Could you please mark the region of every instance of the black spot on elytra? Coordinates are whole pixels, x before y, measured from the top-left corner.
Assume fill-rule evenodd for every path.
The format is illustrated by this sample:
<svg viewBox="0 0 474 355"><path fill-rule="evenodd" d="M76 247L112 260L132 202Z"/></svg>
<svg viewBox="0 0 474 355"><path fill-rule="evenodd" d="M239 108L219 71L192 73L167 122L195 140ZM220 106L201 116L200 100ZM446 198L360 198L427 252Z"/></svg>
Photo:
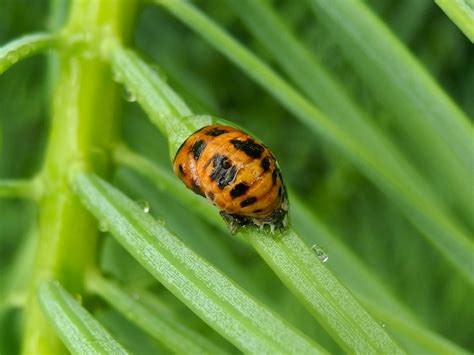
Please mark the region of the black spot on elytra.
<svg viewBox="0 0 474 355"><path fill-rule="evenodd" d="M256 202L257 200L257 198L253 196L251 197L250 197L242 201L240 204L241 207L246 207Z"/></svg>
<svg viewBox="0 0 474 355"><path fill-rule="evenodd" d="M278 193L278 197L281 197L283 194L283 186L280 186Z"/></svg>
<svg viewBox="0 0 474 355"><path fill-rule="evenodd" d="M209 136L213 136L215 137L225 133L228 133L228 131L224 129L214 128L209 131L205 133L205 134Z"/></svg>
<svg viewBox="0 0 474 355"><path fill-rule="evenodd" d="M257 209L252 212L254 213L258 213L262 212L262 209Z"/></svg>
<svg viewBox="0 0 474 355"><path fill-rule="evenodd" d="M274 186L276 184L276 180L278 176L279 172L278 173L278 169L274 169L276 170L273 170L272 175L272 182Z"/></svg>
<svg viewBox="0 0 474 355"><path fill-rule="evenodd" d="M200 195L204 197L205 197L205 195L203 191L202 191L200 187L196 182L195 180L192 180L192 185L191 187L192 191L199 195Z"/></svg>
<svg viewBox="0 0 474 355"><path fill-rule="evenodd" d="M181 177L184 176L185 176L185 174L182 164L179 164L179 172Z"/></svg>
<svg viewBox="0 0 474 355"><path fill-rule="evenodd" d="M200 157L203 151L207 144L207 143L202 140L199 140L194 143L192 147L192 150L194 158L196 161L199 160Z"/></svg>
<svg viewBox="0 0 474 355"><path fill-rule="evenodd" d="M230 194L233 199L240 196L244 195L249 188L249 186L243 183L238 183L230 192Z"/></svg>
<svg viewBox="0 0 474 355"><path fill-rule="evenodd" d="M249 156L256 159L261 157L261 156L265 149L264 147L257 143L252 139L248 139L244 141L240 141L235 139L233 139L229 142L232 143L236 149L240 150L247 154Z"/></svg>
<svg viewBox="0 0 474 355"><path fill-rule="evenodd" d="M261 163L260 164L264 171L265 172L267 172L269 170L270 166L270 158L268 157L264 157L261 161Z"/></svg>
<svg viewBox="0 0 474 355"><path fill-rule="evenodd" d="M222 189L233 181L237 172L237 168L234 166L232 164L228 157L220 154L215 154L211 159L213 165L213 169L210 175L211 180L216 181L219 188Z"/></svg>

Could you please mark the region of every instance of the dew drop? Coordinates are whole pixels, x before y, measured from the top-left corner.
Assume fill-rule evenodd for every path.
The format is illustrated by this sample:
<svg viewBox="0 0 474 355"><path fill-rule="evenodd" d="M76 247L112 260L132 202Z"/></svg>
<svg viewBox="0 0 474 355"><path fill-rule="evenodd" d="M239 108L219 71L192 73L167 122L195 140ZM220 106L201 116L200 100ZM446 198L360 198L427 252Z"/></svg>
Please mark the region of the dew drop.
<svg viewBox="0 0 474 355"><path fill-rule="evenodd" d="M386 328L386 324L385 323L381 323L382 328Z"/></svg>
<svg viewBox="0 0 474 355"><path fill-rule="evenodd" d="M102 233L108 232L108 226L106 222L105 221L101 221L99 224L98 228L100 232L104 232Z"/></svg>
<svg viewBox="0 0 474 355"><path fill-rule="evenodd" d="M135 102L136 100L136 98L134 94L126 87L124 87L123 94L124 99L129 102Z"/></svg>
<svg viewBox="0 0 474 355"><path fill-rule="evenodd" d="M316 254L316 255L320 260L321 262L325 263L328 261L329 257L324 251L324 250L320 248L318 244L314 244L312 247L312 249Z"/></svg>
<svg viewBox="0 0 474 355"><path fill-rule="evenodd" d="M143 199L140 199L136 201L136 203L145 213L149 213L150 211L150 207L149 202Z"/></svg>

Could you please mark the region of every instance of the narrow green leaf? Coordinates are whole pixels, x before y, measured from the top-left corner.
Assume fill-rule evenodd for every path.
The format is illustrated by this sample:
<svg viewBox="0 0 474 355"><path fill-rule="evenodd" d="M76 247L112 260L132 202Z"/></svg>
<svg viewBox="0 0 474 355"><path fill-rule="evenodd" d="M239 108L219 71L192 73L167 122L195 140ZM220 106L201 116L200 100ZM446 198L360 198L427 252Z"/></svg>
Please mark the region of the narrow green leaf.
<svg viewBox="0 0 474 355"><path fill-rule="evenodd" d="M460 355L469 352L450 341L431 331L414 320L407 320L404 313L399 314L389 311L382 306L377 304L373 300L369 301L361 297L357 297L361 302L372 315L380 319L387 331L395 335L397 340L400 339L400 345L406 345L407 353L440 354L438 355L449 354L453 355L456 354Z"/></svg>
<svg viewBox="0 0 474 355"><path fill-rule="evenodd" d="M116 159L129 166L140 171L155 181L159 185L164 185L173 191L184 201L191 203L191 198L193 206L199 206L203 205L203 209L207 211L209 207L204 205L206 202L202 199L198 199L183 188L178 187L171 177L159 169L153 166L153 164L142 158L136 157L126 150L122 148L119 148L116 154ZM382 287L375 286L376 292L379 295L386 295ZM360 275L358 275L359 280L365 280L361 283L364 284L366 280L364 278L364 271L360 269ZM200 214L205 218L216 215L210 212ZM403 309L403 307L394 306L393 308ZM213 223L218 223L216 219L213 218ZM147 80L147 78L143 76L142 80ZM166 96L161 99L167 101ZM167 85L163 82L158 85ZM344 252L342 252L342 259L344 256ZM305 301L308 305L311 302ZM364 289L364 287L359 287L359 289ZM283 263L280 268L285 266ZM185 196L187 192L189 196ZM391 303L389 299L387 303ZM342 263L346 265L348 263Z"/></svg>
<svg viewBox="0 0 474 355"><path fill-rule="evenodd" d="M25 180L16 179L12 180L0 180L0 198L5 197L22 198L26 198L35 199L38 197L40 188L39 184L39 180Z"/></svg>
<svg viewBox="0 0 474 355"><path fill-rule="evenodd" d="M88 282L88 287L94 292L100 296L132 322L173 351L174 352L186 354L220 354L225 353L225 350L219 347L189 327L178 317L168 312L160 312L155 308L150 307L140 299L139 293L131 291L127 291L114 283L103 278L97 275L93 275Z"/></svg>
<svg viewBox="0 0 474 355"><path fill-rule="evenodd" d="M450 185L464 187L461 197L464 204L472 214L474 191L468 188L474 178L474 154L467 154L472 151L472 144L474 132L472 124L465 115L438 85L408 50L391 32L388 28L370 9L362 0L307 0L316 15L326 27L354 67L386 109L390 111L395 118L392 123L399 125L411 145L420 159L441 177L449 177Z"/></svg>
<svg viewBox="0 0 474 355"><path fill-rule="evenodd" d="M41 283L38 293L40 303L46 316L68 349L74 354L129 354L103 327L101 324L92 317L72 296L68 294L58 282L52 281Z"/></svg>
<svg viewBox="0 0 474 355"><path fill-rule="evenodd" d="M233 39L223 30L195 8L192 4L181 0L171 1L155 0L155 2L164 6L186 24L210 42L214 47L225 55L271 93L298 118L310 128L339 147L344 154L371 180L397 204L408 219L417 227L448 261L458 269L469 282L474 283L474 267L470 258L474 252L474 244L467 238L467 234L452 220L447 212L441 209L441 204L426 190L412 180L416 175L404 173L404 165L387 164L387 160L392 162L393 157L383 155L353 137L350 131L342 130L325 116L252 53ZM169 138L174 141L174 137Z"/></svg>
<svg viewBox="0 0 474 355"><path fill-rule="evenodd" d="M149 179L160 189L172 193L175 198L180 201L186 206L195 206L194 211L209 223L221 229L226 229L221 217L215 207L199 196L188 192L190 191L171 174L161 167L140 155L135 153L123 146L117 146L114 152L114 158L117 163L128 167L138 172Z"/></svg>
<svg viewBox="0 0 474 355"><path fill-rule="evenodd" d="M384 353L397 354L403 352L376 321L364 310L350 293L339 282L295 232L291 229L274 238L270 236L257 233L252 229L246 229L239 233L249 241L285 284L300 300L340 346L348 352L365 353Z"/></svg>
<svg viewBox="0 0 474 355"><path fill-rule="evenodd" d="M0 75L16 63L41 51L51 46L55 43L56 39L54 35L46 33L39 33L35 34L29 34L14 40L0 47Z"/></svg>
<svg viewBox="0 0 474 355"><path fill-rule="evenodd" d="M117 161L139 171L163 188L164 187L175 193L177 197L186 203L195 206L199 206L200 215L218 226L223 227L216 213L214 213L204 199L200 199L186 191L176 180L152 163L141 157L135 155L120 146L115 155ZM352 263L356 260L348 250L340 247L334 247L333 264L340 266L340 274L342 278L348 280L354 287L357 290L363 294L369 294L372 299L380 299L385 300L386 304L391 306L393 312L399 312L406 315L405 321L410 323L413 319L404 308L404 307L398 304L374 278L359 262ZM302 212L307 218L307 213L305 214L304 209L300 204L292 202L292 209L296 209L296 215L301 215ZM409 339L416 344L417 338L413 337ZM369 280L373 282L366 282Z"/></svg>
<svg viewBox="0 0 474 355"><path fill-rule="evenodd" d="M374 131L369 119L363 116L363 112L350 98L343 88L331 75L310 51L293 34L267 2L263 1L244 0L240 1L226 0L230 7L241 18L248 29L272 55L273 59L277 62L295 83L332 121L345 126L352 132L358 134L359 139L364 139L367 144L373 145L372 137L380 132ZM284 55L281 54L284 47Z"/></svg>
<svg viewBox="0 0 474 355"><path fill-rule="evenodd" d="M292 260L287 251L283 251L277 243L271 253L280 254L281 258L274 262L269 264L281 278L283 268L290 273L286 276L290 281L286 283L288 287L310 310L327 330L332 334L338 334L340 342L345 348L363 352L374 351L379 346L378 341L385 338L378 333L374 333L372 339L365 332L356 332L359 326L354 319L361 318L360 314L365 315L365 321L369 323L364 325L364 329L370 329L380 327L361 308L353 305L357 310L342 307L342 304L337 304L338 312L327 306L326 302L332 304L338 302L328 301L326 297L335 297L344 302L344 306L349 304L346 299L338 296L348 294L344 287L339 284L330 292L321 297L318 284L304 273L303 269L297 267L298 259ZM220 222L220 228L226 228L221 220L216 222L213 216L217 214L214 207L210 212L206 206L210 206L205 199L200 198L186 190L178 180L171 178L147 159L136 156L122 147L116 155L121 162L136 169L160 185L165 185L169 190L174 192L178 198L195 207L201 216L212 223ZM266 240L270 243L275 240L267 235L263 235L253 230L249 230L247 234L254 235L254 239L250 235L246 238L251 241ZM268 263L265 250L257 242L256 249ZM327 315L321 315L323 309L332 314L331 318L335 320L332 324L327 322ZM365 283L371 279L364 280L363 277L368 273L364 273L358 279ZM324 275L328 278L334 279L325 268ZM372 346L367 344L375 343L373 339L377 339L377 345ZM294 232L289 238L299 238ZM297 203L292 205L293 209L299 207ZM340 314L351 315L343 318ZM202 208L210 213L202 213ZM313 254L314 262L318 261ZM348 252L341 256L346 257ZM394 350L384 347L385 350ZM350 257L349 262L354 259ZM338 262L337 258L334 263Z"/></svg>
<svg viewBox="0 0 474 355"><path fill-rule="evenodd" d="M228 0L226 1L242 19L253 35L257 37L265 48L273 55L273 59L278 63L301 90L334 122L343 130L350 132L355 139L371 147L372 151L385 158L385 164L391 164L393 169L402 169L404 174L421 190L427 191L431 188L426 180L421 178L415 170L414 165L410 165L406 158L410 159L413 155L402 156L397 148L374 123L360 107L356 105L341 86L313 55L309 51L290 31L276 13L266 2L249 0L236 1ZM466 190L464 185L454 178L450 184L450 191L449 202L455 198L461 201L466 199ZM470 199L466 205L466 209L474 214L474 204ZM281 55L281 48L285 48L285 55ZM449 175L443 182L448 184ZM424 167L418 164L417 169ZM432 188L429 194L434 194ZM424 171L425 175L430 173Z"/></svg>
<svg viewBox="0 0 474 355"><path fill-rule="evenodd" d="M178 95L176 95L160 77L160 75L144 62L132 51L124 49L118 46L111 53L111 58L115 79L125 85L126 89L137 101L142 107L152 121L160 130L165 135L169 137L170 151L173 155L188 136L199 128L193 120L190 121L180 117L191 116L191 111ZM205 125L210 123L202 123Z"/></svg>
<svg viewBox="0 0 474 355"><path fill-rule="evenodd" d="M437 4L456 25L469 39L474 44L474 2L471 0L434 0Z"/></svg>
<svg viewBox="0 0 474 355"><path fill-rule="evenodd" d="M327 263L327 267L336 274L338 278L356 294L361 295L366 299L370 299L394 313L403 314L410 322L414 318L407 309L391 294L385 286L360 258L342 242L340 238L333 234L300 199L296 194L290 193L291 209L291 220L294 228L310 247L315 244L325 252L330 259Z"/></svg>
<svg viewBox="0 0 474 355"><path fill-rule="evenodd" d="M72 183L82 202L90 211L143 266L202 319L241 350L253 353L269 353L282 352L303 354L325 352L321 347L305 337L283 320L260 304L221 273L191 250L165 228L163 224L156 221L132 201L110 185L93 174L79 172Z"/></svg>
<svg viewBox="0 0 474 355"><path fill-rule="evenodd" d="M310 245L317 242L319 247L323 247L328 259L326 266L333 271L344 284L349 287L356 297L365 307L371 315L382 322L390 333L403 340L402 345L406 345L408 350L413 348L424 353L455 354L462 354L463 350L450 341L422 326L412 313L389 292L381 281L359 258L325 227L295 195L289 194L292 205L292 221L295 229L304 237L306 242Z"/></svg>
<svg viewBox="0 0 474 355"><path fill-rule="evenodd" d="M324 226L294 194L290 193L291 207L291 218L294 227L310 246L317 242L327 253L330 261L325 265L339 277L363 303L372 315L382 320L398 335L404 338L404 343L428 352L437 347L446 350L445 353L458 353L459 349L456 345L425 328L417 324L416 320L409 310L393 297L377 277L344 245ZM138 172L155 183L158 188L168 190L184 205L193 206L192 211L208 222L223 230L227 229L216 211L206 200L190 193L177 179L152 162L130 151L124 147L120 147L115 155L117 163L122 164ZM384 313L382 314L377 311L383 307ZM418 328L417 332L410 331ZM419 338L418 333L424 334Z"/></svg>

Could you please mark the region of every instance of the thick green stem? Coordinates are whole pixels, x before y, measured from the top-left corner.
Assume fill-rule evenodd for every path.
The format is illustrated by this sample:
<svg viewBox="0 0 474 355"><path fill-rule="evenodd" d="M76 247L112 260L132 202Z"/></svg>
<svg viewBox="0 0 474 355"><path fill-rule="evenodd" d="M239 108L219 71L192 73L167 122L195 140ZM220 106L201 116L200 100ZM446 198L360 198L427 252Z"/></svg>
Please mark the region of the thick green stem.
<svg viewBox="0 0 474 355"><path fill-rule="evenodd" d="M96 222L86 211L69 189L67 177L73 167L78 165L93 169L102 174L107 174L109 163L107 149L117 140L117 89L107 65L102 58L108 43L126 41L129 35L136 5L134 1L106 0L99 1L77 0L72 4L69 22L63 32L63 41L59 47L59 76L53 101L51 131L41 178L44 191L48 192L40 201L39 236L33 279L25 312L25 332L23 350L24 354L62 353L65 349L44 317L37 300L37 286L45 279L57 279L71 292L76 294L83 291L84 274L94 263L97 233Z"/></svg>

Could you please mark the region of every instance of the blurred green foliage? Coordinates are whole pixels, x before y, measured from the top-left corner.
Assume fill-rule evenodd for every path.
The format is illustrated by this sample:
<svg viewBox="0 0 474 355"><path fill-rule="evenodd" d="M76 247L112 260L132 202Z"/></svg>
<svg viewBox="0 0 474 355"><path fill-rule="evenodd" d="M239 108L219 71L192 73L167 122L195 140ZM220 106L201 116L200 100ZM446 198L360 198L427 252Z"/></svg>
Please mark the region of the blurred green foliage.
<svg viewBox="0 0 474 355"><path fill-rule="evenodd" d="M278 158L287 182L305 201L384 282L390 290L432 329L468 349L474 350L472 290L414 229L395 206L344 158L320 142L273 99L219 54L159 7L144 7L136 27L135 45L162 68L170 85L183 95L197 113L215 114L237 123L260 137ZM369 4L390 26L421 61L441 85L469 116L474 116L474 48L434 3L428 0L369 0ZM46 56L36 56L18 64L0 77L0 178L30 177L38 171L43 156L49 122L49 82ZM217 241L234 264L240 264L249 276L233 274L227 260L212 259L214 254L205 255L210 246L197 244L196 234L206 236L212 228L191 215L193 231L183 228L182 220L187 211L165 193L161 193L132 173L120 170L115 177L115 183L132 196L150 201L152 214L161 219L194 249L220 267L241 284L263 284L259 298L330 350L337 351L337 346L319 327L254 252L240 243L227 238ZM392 118L374 99L326 31L299 1L272 1L284 19L326 65L355 99L381 127L395 137L398 145L403 146L404 137L391 126ZM4 275L13 265L14 256L37 216L33 203L13 199L0 201L0 275ZM202 325L135 262L114 240L104 237L101 246L100 263L105 272L131 285L150 287L177 307L185 321ZM48 1L0 0L0 44L24 34L47 28L50 19ZM127 143L136 151L169 168L167 143L135 104L123 102L122 133ZM163 349L140 330L134 328L102 302L96 301L93 305L99 320L106 325L133 350L144 353ZM271 56L246 30L238 18L219 0L201 0L196 2L203 10L261 57L271 62ZM18 352L19 328L15 326L20 315L15 308L0 309L0 354L12 354ZM0 277L0 295L6 278ZM168 201L164 209L161 201Z"/></svg>

